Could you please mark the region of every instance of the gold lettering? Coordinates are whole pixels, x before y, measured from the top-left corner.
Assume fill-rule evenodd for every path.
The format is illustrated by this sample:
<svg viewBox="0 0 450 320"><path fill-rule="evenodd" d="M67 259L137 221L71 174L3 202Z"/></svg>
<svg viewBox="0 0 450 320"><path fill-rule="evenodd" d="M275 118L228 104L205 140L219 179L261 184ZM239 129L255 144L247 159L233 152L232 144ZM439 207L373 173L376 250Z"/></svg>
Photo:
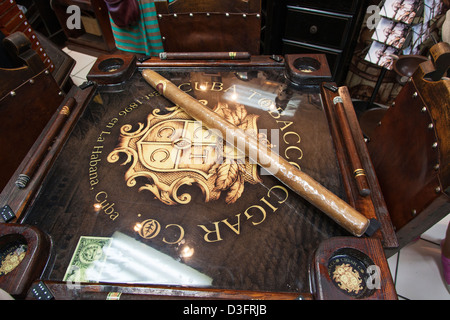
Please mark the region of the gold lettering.
<svg viewBox="0 0 450 320"><path fill-rule="evenodd" d="M210 90L213 91L222 91L223 89L223 83L219 82L213 82L213 84ZM216 87L217 85L217 89Z"/></svg>
<svg viewBox="0 0 450 320"><path fill-rule="evenodd" d="M95 160L99 158L99 155L97 154L91 154L91 155L90 159L93 160Z"/></svg>
<svg viewBox="0 0 450 320"><path fill-rule="evenodd" d="M245 210L244 214L247 218L247 220L253 217L253 215L250 215L249 212L250 209L254 208L258 209L262 213L263 217L259 222L252 222L253 225L257 225L261 223L265 220L266 216L266 212L263 207L262 207L258 205L255 205L251 206Z"/></svg>
<svg viewBox="0 0 450 320"><path fill-rule="evenodd" d="M155 91L152 92L142 97L145 98L146 100L150 100L151 97L160 96L160 93L159 92L155 90Z"/></svg>
<svg viewBox="0 0 450 320"><path fill-rule="evenodd" d="M101 207L105 214L108 215L111 220L115 220L119 215L119 213L114 209L115 203L111 203L107 202L108 195L105 191L101 191L96 194L95 199Z"/></svg>
<svg viewBox="0 0 450 320"><path fill-rule="evenodd" d="M180 89L185 92L189 92L192 91L192 88L190 83L184 83L182 84L181 84L177 87ZM188 90L187 88L186 90L182 89L182 86L188 86Z"/></svg>
<svg viewBox="0 0 450 320"><path fill-rule="evenodd" d="M102 150L103 146L95 146L94 149L91 154L89 165L89 182L91 186L91 190L93 190L93 187L98 184L99 180L96 178L98 177L97 172L97 164L102 160L98 157L102 152Z"/></svg>
<svg viewBox="0 0 450 320"><path fill-rule="evenodd" d="M299 147L295 146L290 146L286 148L284 153L286 158L289 159L291 158L287 155L287 154L289 150L294 149L299 151L300 152L300 156L296 159L302 159L303 155L303 152Z"/></svg>
<svg viewBox="0 0 450 320"><path fill-rule="evenodd" d="M107 197L107 193L104 191L100 191L100 192L96 194L95 199L96 201L101 202L100 198L99 200L99 195L103 195L103 194L105 195L104 198L105 201Z"/></svg>
<svg viewBox="0 0 450 320"><path fill-rule="evenodd" d="M103 149L103 146L94 146L94 150L96 151L92 151L93 155L95 153L102 153L102 150L99 149Z"/></svg>
<svg viewBox="0 0 450 320"><path fill-rule="evenodd" d="M223 91L225 92L225 93L232 89L233 89L233 94L236 94L236 85L233 85Z"/></svg>
<svg viewBox="0 0 450 320"><path fill-rule="evenodd" d="M268 110L270 112L269 110L273 110L275 109L274 106L275 106L273 101L267 98L262 98L258 100L258 105L264 110ZM276 117L272 115L272 117L273 117L275 118ZM280 116L279 114L278 117Z"/></svg>
<svg viewBox="0 0 450 320"><path fill-rule="evenodd" d="M223 240L220 235L219 226L218 227L219 222L215 222L213 223L215 226L215 230L209 230L203 225L198 225L199 227L203 229L206 233L204 236L204 240L207 242L214 242L221 241ZM215 234L216 234L216 239L210 239L208 235Z"/></svg>
<svg viewBox="0 0 450 320"><path fill-rule="evenodd" d="M301 138L299 134L293 131L289 131L287 132L283 135L283 139L286 144L291 144L286 140L286 136L291 135L295 135L298 139L299 140L295 143L299 143L301 142Z"/></svg>
<svg viewBox="0 0 450 320"><path fill-rule="evenodd" d="M97 180L98 176L96 169L95 171L93 171L89 173L90 185L93 186L97 184L98 184L99 180L98 179ZM90 168L92 168L91 166Z"/></svg>
<svg viewBox="0 0 450 320"><path fill-rule="evenodd" d="M118 122L118 119L116 118L112 118L110 122L106 125L107 128L111 128L115 126L114 125Z"/></svg>
<svg viewBox="0 0 450 320"><path fill-rule="evenodd" d="M272 111L270 110L267 112L275 119L276 119L280 118L281 114L276 110Z"/></svg>
<svg viewBox="0 0 450 320"><path fill-rule="evenodd" d="M179 238L176 241L170 242L165 239L165 236L162 241L168 244L175 244L181 241L184 237L185 232L184 231L183 227L177 224L170 224L165 227L165 229L166 229L173 226L178 227L180 230L180 234Z"/></svg>
<svg viewBox="0 0 450 320"><path fill-rule="evenodd" d="M275 207L271 204L270 204L264 197L260 200L269 206L273 211L274 213L278 208Z"/></svg>
<svg viewBox="0 0 450 320"><path fill-rule="evenodd" d="M247 98L250 99L251 99L257 94L261 96L261 94L253 90L250 90L250 92L254 92Z"/></svg>
<svg viewBox="0 0 450 320"><path fill-rule="evenodd" d="M109 204L105 207L103 209L106 214L109 215L115 212L114 209L114 207L115 203L110 204L108 203Z"/></svg>
<svg viewBox="0 0 450 320"><path fill-rule="evenodd" d="M301 169L299 165L300 164L296 164L298 163L291 161L293 162L288 162L291 164L296 167L300 170L301 170Z"/></svg>
<svg viewBox="0 0 450 320"><path fill-rule="evenodd" d="M282 201L278 201L279 204L283 203L287 200L289 195L288 190L284 187L280 185L276 185L269 189L269 190L267 194L268 195L266 196L270 198L270 193L271 193L273 189L280 189L284 191L286 195L286 196Z"/></svg>
<svg viewBox="0 0 450 320"><path fill-rule="evenodd" d="M89 163L90 167L93 167L97 166L97 163L102 160L98 158L94 160L91 160Z"/></svg>
<svg viewBox="0 0 450 320"><path fill-rule="evenodd" d="M195 90L205 91L207 89L209 82L205 82L205 84L200 84L199 86L199 82L195 82Z"/></svg>
<svg viewBox="0 0 450 320"><path fill-rule="evenodd" d="M281 107L279 107L275 109L274 108L275 105L273 104L271 104L269 109L268 112L274 119L277 119L281 117L281 114L283 110Z"/></svg>
<svg viewBox="0 0 450 320"><path fill-rule="evenodd" d="M232 230L237 234L239 235L240 233L240 214L237 214L236 216L238 219L237 223L233 225L230 224L227 219L222 220L223 224L224 223ZM235 227L237 224L237 230Z"/></svg>
<svg viewBox="0 0 450 320"><path fill-rule="evenodd" d="M105 134L108 134L109 136L110 132L102 131L97 140L97 142L102 142L106 139L102 136Z"/></svg>
<svg viewBox="0 0 450 320"><path fill-rule="evenodd" d="M229 228L236 234L240 236L240 228L241 224L240 217L240 213L236 215L237 222L233 224L229 222L229 218L219 221L213 222L214 227L212 229L208 229L205 225L197 225L206 232L203 239L207 242L215 242L222 241L223 239L220 232L221 223L225 224ZM264 222L267 216L267 212L265 207L261 205L252 205L245 210L244 214L247 220L253 219L257 221L251 221L252 225L256 226ZM288 198L289 194L287 189L280 185L276 185L269 189L267 194L267 198L271 198L272 195L275 195L275 200L280 204L284 203ZM266 195L259 200L272 210L272 212L276 212L278 209L278 207L271 203L266 199ZM184 231L182 227L178 225L172 225L180 228L181 232L182 232L178 240L174 242L169 242L163 239L165 243L174 244L180 242L184 235ZM275 193L275 189L281 189L285 193L285 197L280 196ZM258 211L261 215L258 221L256 216L256 218L254 218L258 213Z"/></svg>
<svg viewBox="0 0 450 320"><path fill-rule="evenodd" d="M119 215L119 213L118 212L114 212L114 213L109 215L109 218L114 221Z"/></svg>
<svg viewBox="0 0 450 320"><path fill-rule="evenodd" d="M291 121L284 121L278 120L275 122L279 123L283 123L284 125L285 126L281 128L281 132L282 131L294 123Z"/></svg>

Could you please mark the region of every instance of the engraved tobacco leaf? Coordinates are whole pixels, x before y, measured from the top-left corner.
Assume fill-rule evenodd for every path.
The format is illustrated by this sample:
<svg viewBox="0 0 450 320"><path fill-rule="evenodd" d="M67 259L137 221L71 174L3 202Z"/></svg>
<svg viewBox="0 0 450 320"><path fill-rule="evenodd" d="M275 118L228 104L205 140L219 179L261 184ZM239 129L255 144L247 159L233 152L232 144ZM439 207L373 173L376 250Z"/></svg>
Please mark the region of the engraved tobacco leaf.
<svg viewBox="0 0 450 320"><path fill-rule="evenodd" d="M236 108L235 113L239 120L240 120L241 124L242 122L245 118L247 115L247 111L244 106L240 104L236 104Z"/></svg>
<svg viewBox="0 0 450 320"><path fill-rule="evenodd" d="M235 182L231 185L230 190L227 194L225 201L229 204L231 203L235 203L241 196L243 192L244 188L244 179L242 175L238 175L238 177Z"/></svg>
<svg viewBox="0 0 450 320"><path fill-rule="evenodd" d="M229 122L234 125L238 125L240 122L239 118L238 117L235 112L229 109L223 109L224 117L224 119L228 121Z"/></svg>
<svg viewBox="0 0 450 320"><path fill-rule="evenodd" d="M229 188L235 181L237 177L239 172L239 168L237 163L232 159L226 159L224 164L223 162L218 168L217 173L218 177L215 182L215 189L224 190Z"/></svg>

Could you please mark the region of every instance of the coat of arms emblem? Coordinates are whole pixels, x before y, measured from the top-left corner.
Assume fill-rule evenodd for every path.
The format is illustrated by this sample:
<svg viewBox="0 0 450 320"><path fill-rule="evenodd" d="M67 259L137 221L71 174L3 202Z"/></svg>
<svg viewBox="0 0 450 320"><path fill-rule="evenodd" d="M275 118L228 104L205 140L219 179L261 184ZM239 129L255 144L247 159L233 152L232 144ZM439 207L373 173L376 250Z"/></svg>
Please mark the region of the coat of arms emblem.
<svg viewBox="0 0 450 320"><path fill-rule="evenodd" d="M193 119L180 108L176 106L168 109L169 113L161 114L158 108L147 116L147 124L139 123L138 129L133 131L133 127L130 123L121 127L118 145L108 156L107 160L111 163L119 161L121 152L127 156L122 165L132 164L125 174L126 185L130 187L137 186L136 177L146 177L148 182L140 186L138 190L147 190L152 192L159 200L168 205L183 204L190 203L192 196L188 192L178 194L180 187L186 185L199 187L203 194L205 202L219 199L222 192L226 192L225 202L234 203L240 198L244 190L245 182L252 184L261 182L257 172L257 165L250 162L247 157L236 149L226 144L223 138ZM219 102L213 110L239 128L259 138L259 140L270 146L265 134L257 134L257 121L258 115L249 114L243 105L237 104L232 108L227 104Z"/></svg>

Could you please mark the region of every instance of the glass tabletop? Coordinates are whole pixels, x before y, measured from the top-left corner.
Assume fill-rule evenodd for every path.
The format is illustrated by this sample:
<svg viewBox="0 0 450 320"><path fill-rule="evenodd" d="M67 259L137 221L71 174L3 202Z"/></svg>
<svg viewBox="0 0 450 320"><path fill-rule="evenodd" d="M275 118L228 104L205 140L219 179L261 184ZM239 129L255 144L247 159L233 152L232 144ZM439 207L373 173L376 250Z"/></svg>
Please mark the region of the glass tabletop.
<svg viewBox="0 0 450 320"><path fill-rule="evenodd" d="M180 108L161 96L137 73L118 90L100 86L76 125L46 178L38 196L22 223L37 225L51 236L53 244L51 259L44 274L46 279L73 282L102 282L179 285L232 289L277 291L309 291L308 267L315 249L322 240L347 233L327 217L237 150L226 145L224 139L191 118ZM318 88L306 90L290 88L280 70L248 71L191 71L171 69L160 73L185 91L241 129L256 137L344 200L345 196L333 144Z"/></svg>

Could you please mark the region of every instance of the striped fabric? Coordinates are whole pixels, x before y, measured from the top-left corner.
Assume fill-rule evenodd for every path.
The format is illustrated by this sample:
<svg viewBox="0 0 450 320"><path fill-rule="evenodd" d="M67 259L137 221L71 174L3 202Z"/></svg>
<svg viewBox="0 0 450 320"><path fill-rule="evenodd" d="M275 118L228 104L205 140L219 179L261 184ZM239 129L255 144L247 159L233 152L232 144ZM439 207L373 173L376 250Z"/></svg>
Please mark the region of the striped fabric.
<svg viewBox="0 0 450 320"><path fill-rule="evenodd" d="M157 17L155 6L153 0L138 0L139 4L141 18L137 24L126 28L118 27L110 17L111 26L117 48L124 51L156 56L161 52L163 52L163 48Z"/></svg>

